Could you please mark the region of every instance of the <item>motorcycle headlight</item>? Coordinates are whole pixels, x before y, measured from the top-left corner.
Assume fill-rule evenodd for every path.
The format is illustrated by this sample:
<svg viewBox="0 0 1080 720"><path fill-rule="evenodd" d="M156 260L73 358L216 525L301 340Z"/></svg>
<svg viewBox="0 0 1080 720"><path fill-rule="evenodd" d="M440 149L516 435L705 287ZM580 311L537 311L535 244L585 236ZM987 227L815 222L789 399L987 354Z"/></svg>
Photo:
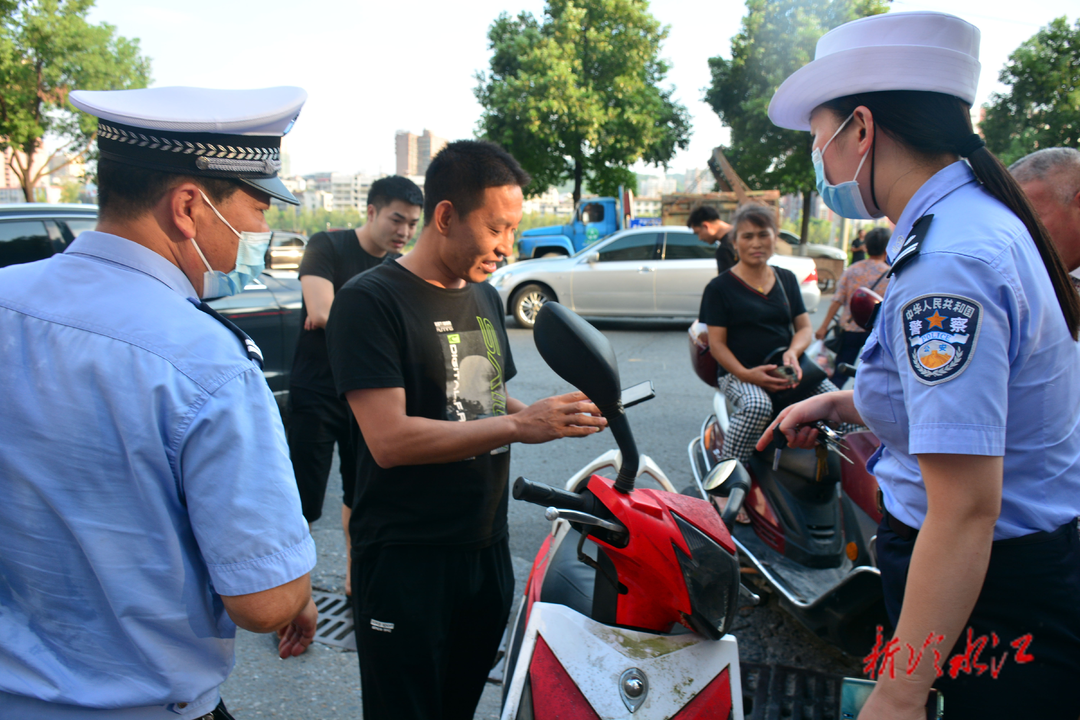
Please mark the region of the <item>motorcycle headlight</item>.
<svg viewBox="0 0 1080 720"><path fill-rule="evenodd" d="M721 638L730 626L737 608L740 582L740 573L737 558L681 517L672 514L691 553L689 557L676 545L675 551L683 573L691 605L691 613L684 618L699 634L714 640Z"/></svg>

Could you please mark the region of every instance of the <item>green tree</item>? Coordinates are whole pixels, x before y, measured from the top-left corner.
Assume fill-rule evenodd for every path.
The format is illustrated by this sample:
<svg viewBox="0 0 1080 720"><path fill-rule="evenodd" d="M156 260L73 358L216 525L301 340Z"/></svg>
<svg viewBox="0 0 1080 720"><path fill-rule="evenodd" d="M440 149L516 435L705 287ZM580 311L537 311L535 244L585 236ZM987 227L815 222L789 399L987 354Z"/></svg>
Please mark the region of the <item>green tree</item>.
<svg viewBox="0 0 1080 720"><path fill-rule="evenodd" d="M731 144L724 152L729 161L746 183L759 189L778 189L784 194L802 192L803 204L800 238L808 239L811 194L815 189L815 177L811 161L812 136L805 132L782 129L772 124L767 115L768 105L775 90L790 74L813 59L817 41L828 30L854 19L887 11L887 0L747 0L747 15L743 18L742 29L732 38L731 59L717 56L708 60L713 80L704 97L724 124L731 128Z"/></svg>
<svg viewBox="0 0 1080 720"><path fill-rule="evenodd" d="M659 56L660 47L669 32L649 12L646 0L549 0L541 21L528 12L512 17L504 13L492 24L488 34L492 56L488 73L478 73L475 94L483 109L477 134L502 145L517 158L534 179L535 193L571 180L575 204L580 199L585 182L593 193L614 194L619 185L636 188L636 175L628 168L635 163L664 164L671 160L677 148L688 147L689 117L685 108L671 99L672 89L661 88L669 67Z"/></svg>
<svg viewBox="0 0 1080 720"><path fill-rule="evenodd" d="M113 25L88 23L86 16L94 0L4 0L0 5L0 148L15 150L10 163L28 202L34 201L34 188L41 178L88 154L96 133L97 119L76 110L69 102L70 90L109 90L145 87L149 81L150 61L140 54L138 42L116 35ZM40 158L46 135L58 141L57 149L45 159Z"/></svg>
<svg viewBox="0 0 1080 720"><path fill-rule="evenodd" d="M1059 146L1080 148L1080 18L1071 28L1064 16L1052 21L1014 51L999 75L999 81L1011 88L1006 93L994 93L984 107L985 117L979 125L989 147L1006 165L1037 149Z"/></svg>

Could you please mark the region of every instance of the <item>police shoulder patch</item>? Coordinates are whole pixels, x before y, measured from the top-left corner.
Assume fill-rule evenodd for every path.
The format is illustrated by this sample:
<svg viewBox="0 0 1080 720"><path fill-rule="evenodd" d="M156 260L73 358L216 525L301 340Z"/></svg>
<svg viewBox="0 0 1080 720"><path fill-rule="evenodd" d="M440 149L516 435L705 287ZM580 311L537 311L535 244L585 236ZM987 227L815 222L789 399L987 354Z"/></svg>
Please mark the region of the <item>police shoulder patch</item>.
<svg viewBox="0 0 1080 720"><path fill-rule="evenodd" d="M916 379L927 385L935 385L953 379L963 372L970 363L975 350L982 317L982 307L979 302L965 297L946 294L928 294L915 299L902 308L902 321L905 332L907 355Z"/></svg>

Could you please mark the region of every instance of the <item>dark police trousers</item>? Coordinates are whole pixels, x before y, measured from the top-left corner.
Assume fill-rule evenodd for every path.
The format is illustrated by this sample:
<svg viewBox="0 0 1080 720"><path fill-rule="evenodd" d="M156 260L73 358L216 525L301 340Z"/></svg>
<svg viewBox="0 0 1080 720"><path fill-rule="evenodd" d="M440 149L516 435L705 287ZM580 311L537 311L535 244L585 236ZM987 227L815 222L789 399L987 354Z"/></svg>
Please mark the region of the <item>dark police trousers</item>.
<svg viewBox="0 0 1080 720"><path fill-rule="evenodd" d="M352 555L352 597L360 670L364 720L472 720L494 660L512 605L514 578L507 538L479 550L432 546L389 546Z"/></svg>
<svg viewBox="0 0 1080 720"><path fill-rule="evenodd" d="M1042 720L1076 720L1080 715L1080 540L1075 520L1050 533L1043 532L993 543L986 579L963 635L957 640L948 657L938 663L944 674L933 684L944 696L945 717L949 720L975 720L1035 718ZM887 610L894 627L898 621L915 537L905 539L889 527L887 516L879 526L876 546ZM896 673L907 667L907 650L896 655ZM957 657L955 679L950 675L950 659Z"/></svg>

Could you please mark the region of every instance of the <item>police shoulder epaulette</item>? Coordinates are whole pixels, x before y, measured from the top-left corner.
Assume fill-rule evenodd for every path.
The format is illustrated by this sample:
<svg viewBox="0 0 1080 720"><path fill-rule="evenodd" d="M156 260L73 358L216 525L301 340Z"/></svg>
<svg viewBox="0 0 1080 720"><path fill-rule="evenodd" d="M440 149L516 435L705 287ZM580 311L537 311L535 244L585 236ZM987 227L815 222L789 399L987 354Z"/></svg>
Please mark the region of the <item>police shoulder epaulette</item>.
<svg viewBox="0 0 1080 720"><path fill-rule="evenodd" d="M896 276L902 267L919 255L921 244L928 233L933 216L933 214L921 216L914 224L911 231L894 259L888 277Z"/></svg>

